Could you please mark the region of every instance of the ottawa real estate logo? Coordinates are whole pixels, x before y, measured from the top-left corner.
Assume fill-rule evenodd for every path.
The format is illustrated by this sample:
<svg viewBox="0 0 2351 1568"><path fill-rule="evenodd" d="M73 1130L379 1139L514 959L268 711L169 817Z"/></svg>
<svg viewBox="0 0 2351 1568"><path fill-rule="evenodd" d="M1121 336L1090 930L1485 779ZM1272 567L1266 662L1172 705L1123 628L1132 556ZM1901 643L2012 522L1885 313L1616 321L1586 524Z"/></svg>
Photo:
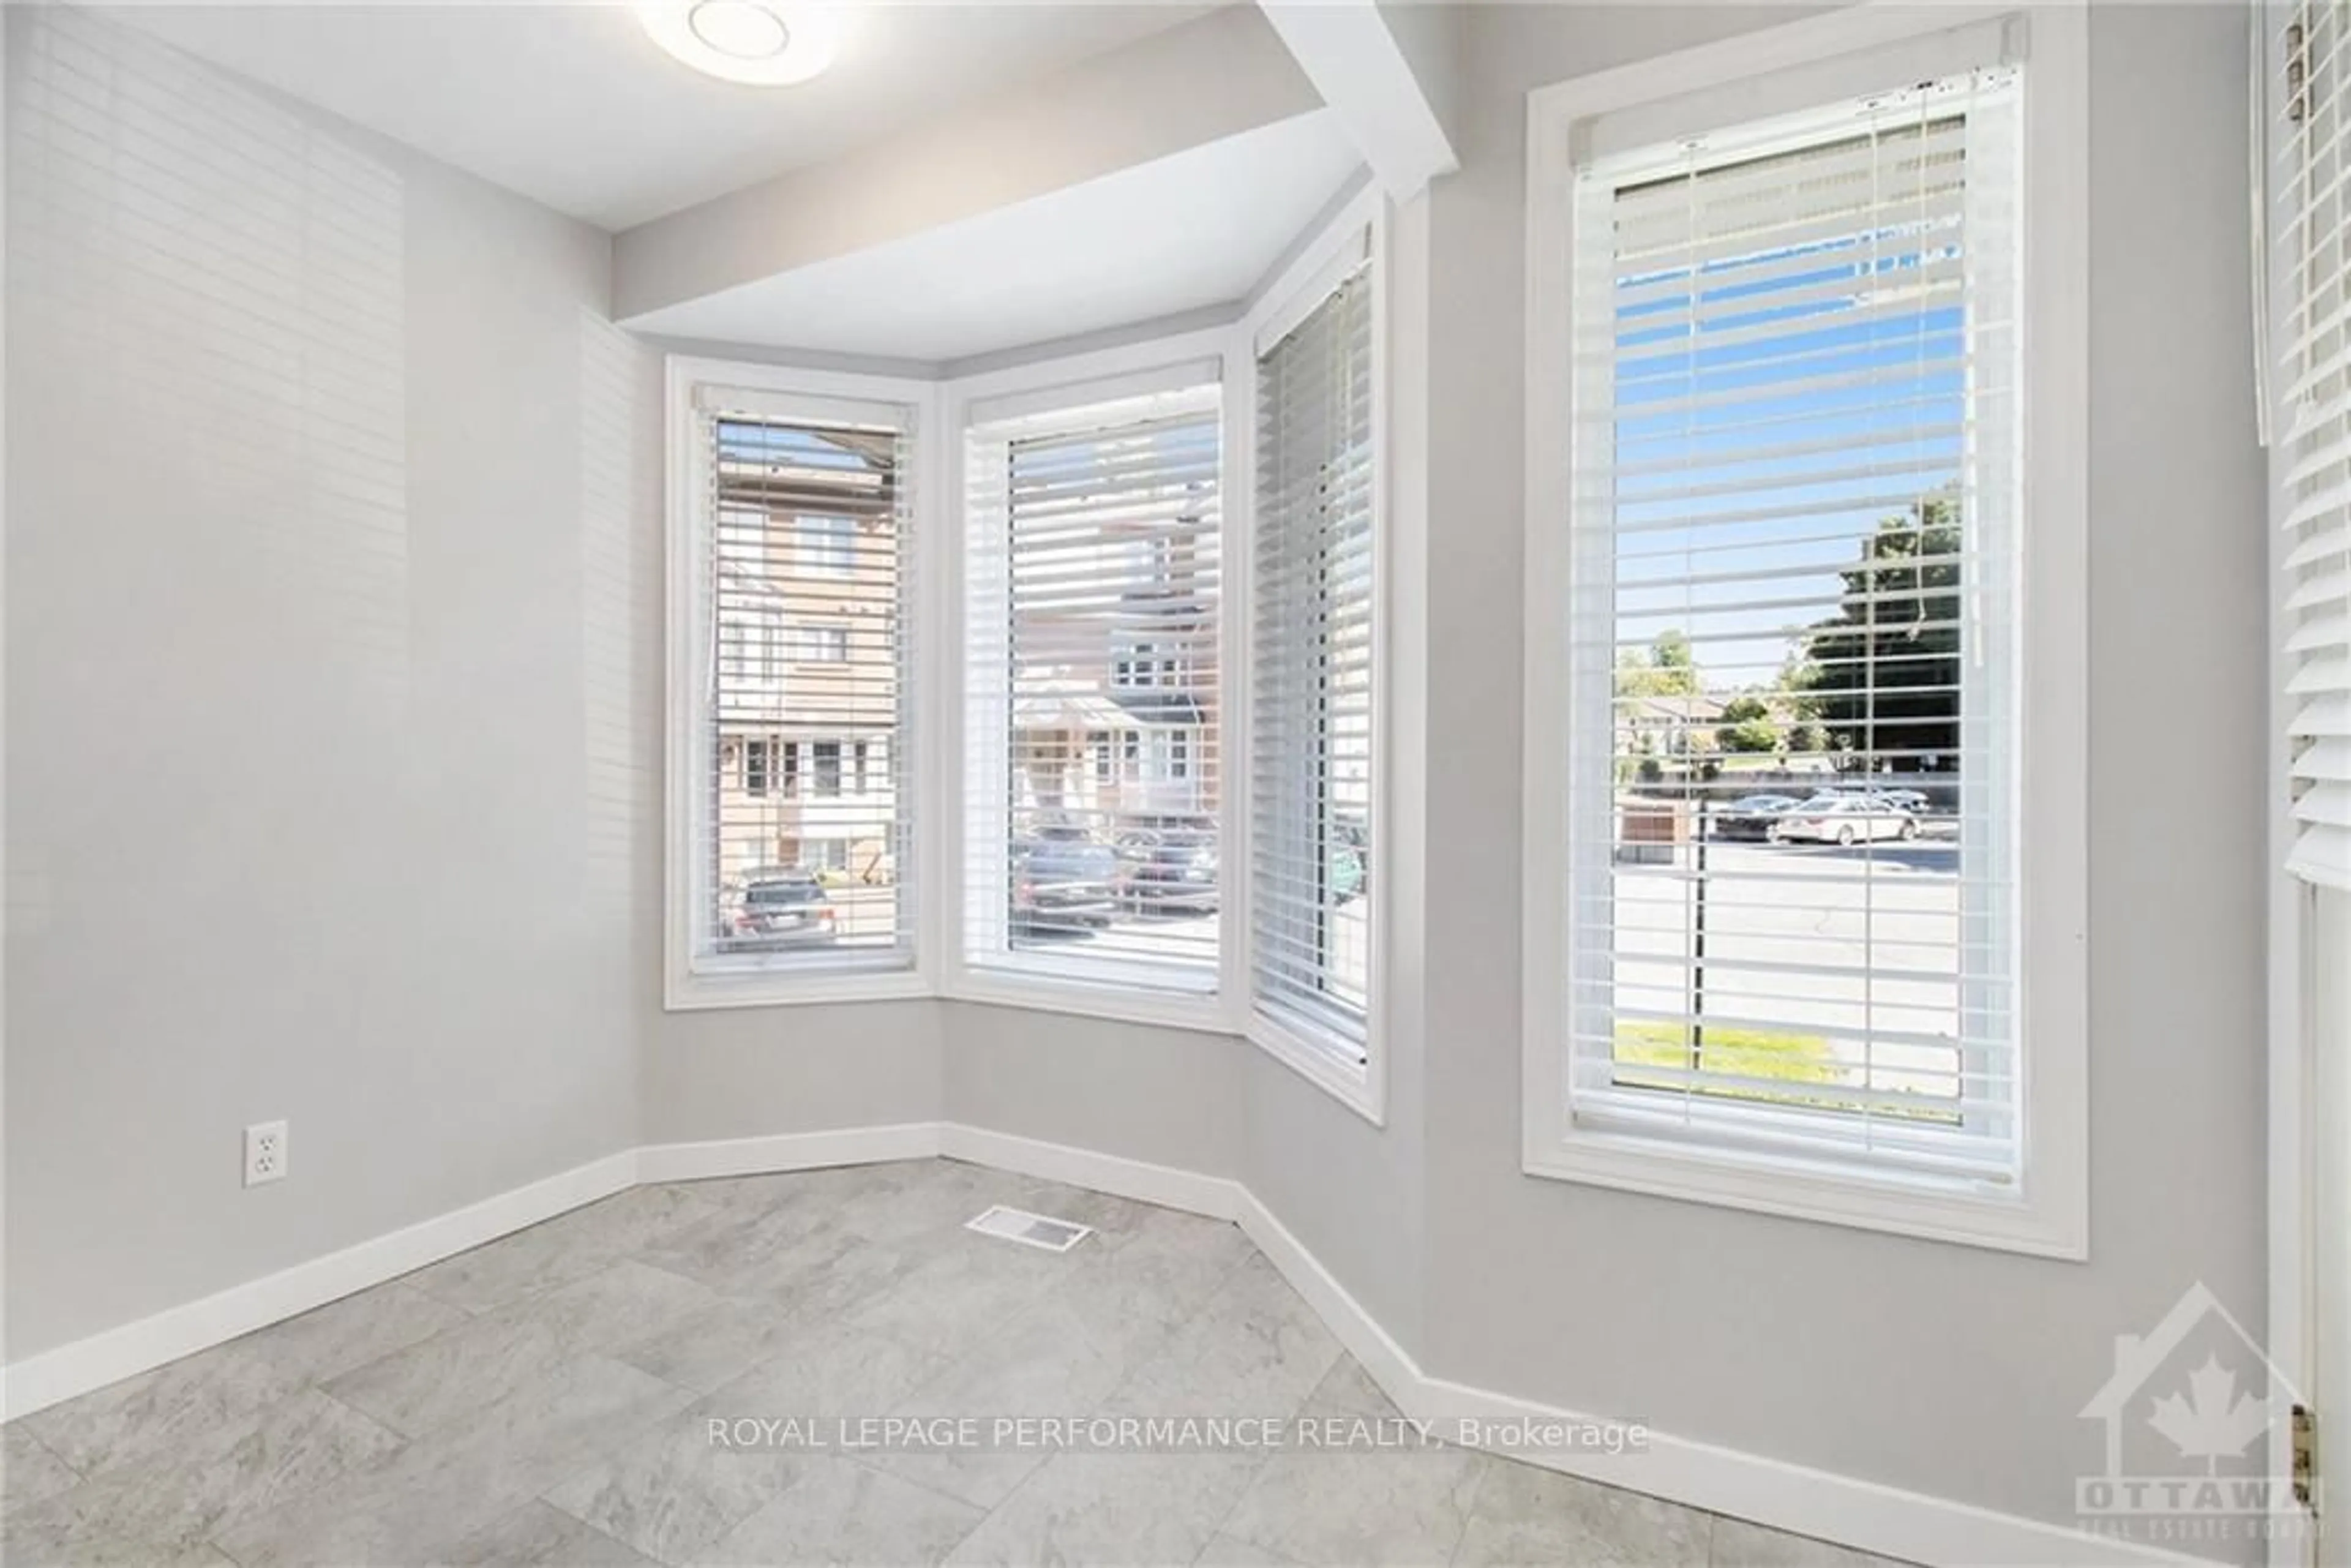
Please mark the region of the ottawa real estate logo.
<svg viewBox="0 0 2351 1568"><path fill-rule="evenodd" d="M2259 1540L2303 1528L2310 1517L2295 1498L2282 1460L2298 1394L2265 1355L2261 1344L2199 1281L2148 1333L2115 1336L2113 1374L2079 1414L2104 1428L2104 1470L2076 1478L2076 1511L2084 1527L2102 1534L2151 1541Z"/></svg>

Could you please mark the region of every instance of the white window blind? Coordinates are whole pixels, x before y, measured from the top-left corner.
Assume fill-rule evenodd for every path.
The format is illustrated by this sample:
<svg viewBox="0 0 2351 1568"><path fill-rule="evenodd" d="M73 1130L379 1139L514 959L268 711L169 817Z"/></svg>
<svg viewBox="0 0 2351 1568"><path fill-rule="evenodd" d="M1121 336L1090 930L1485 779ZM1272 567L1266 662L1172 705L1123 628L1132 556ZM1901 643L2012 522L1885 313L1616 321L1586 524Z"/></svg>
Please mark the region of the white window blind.
<svg viewBox="0 0 2351 1568"><path fill-rule="evenodd" d="M697 887L691 952L695 970L706 973L908 962L912 952L908 819L904 784L909 543L908 434L888 409L843 408L841 418L787 418L748 410L718 388L701 392L695 426L706 480L696 585L705 635L697 759Z"/></svg>
<svg viewBox="0 0 2351 1568"><path fill-rule="evenodd" d="M1220 394L1216 366L1196 364L1139 377L1131 384L975 409L967 441L966 963L981 969L1148 992L1206 995L1217 989L1220 946Z"/></svg>
<svg viewBox="0 0 2351 1568"><path fill-rule="evenodd" d="M1567 1100L1577 1126L1999 1187L2019 1177L2017 892L2020 452L2020 74L2005 68L1582 164L1573 193L1573 442L1569 603Z"/></svg>
<svg viewBox="0 0 2351 1568"><path fill-rule="evenodd" d="M1372 275L1366 263L1339 280L1332 292L1259 357L1252 647L1250 975L1253 1009L1290 1035L1356 1064L1364 1061L1371 958L1374 795L1374 475Z"/></svg>
<svg viewBox="0 0 2351 1568"><path fill-rule="evenodd" d="M2283 81L2273 99L2283 114L2280 138L2283 163L2274 179L2286 312L2279 347L2277 432L2284 474L2286 704L2295 826L2288 869L2315 884L2351 889L2351 286L2346 239L2346 12L2341 4L2316 2L2284 11Z"/></svg>

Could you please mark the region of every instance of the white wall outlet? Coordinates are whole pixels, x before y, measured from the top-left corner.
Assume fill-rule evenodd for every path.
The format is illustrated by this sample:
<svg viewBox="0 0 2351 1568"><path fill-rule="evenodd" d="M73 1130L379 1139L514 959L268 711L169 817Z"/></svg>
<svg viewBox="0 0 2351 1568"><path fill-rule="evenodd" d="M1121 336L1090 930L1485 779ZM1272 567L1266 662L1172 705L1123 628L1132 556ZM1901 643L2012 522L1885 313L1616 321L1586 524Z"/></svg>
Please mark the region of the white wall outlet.
<svg viewBox="0 0 2351 1568"><path fill-rule="evenodd" d="M244 1135L244 1185L248 1187L282 1179L287 1173L288 1144L287 1124L282 1120L246 1126Z"/></svg>

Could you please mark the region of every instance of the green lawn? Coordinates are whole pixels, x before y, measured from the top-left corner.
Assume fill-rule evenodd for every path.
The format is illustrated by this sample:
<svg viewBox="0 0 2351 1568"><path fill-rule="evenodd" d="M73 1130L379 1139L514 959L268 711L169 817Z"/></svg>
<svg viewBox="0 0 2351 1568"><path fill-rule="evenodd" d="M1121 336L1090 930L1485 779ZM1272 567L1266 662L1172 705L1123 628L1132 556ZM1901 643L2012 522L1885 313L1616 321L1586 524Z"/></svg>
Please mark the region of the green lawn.
<svg viewBox="0 0 2351 1568"><path fill-rule="evenodd" d="M1705 1028L1699 1061L1693 1062L1688 1027L1666 1021L1619 1019L1615 1025L1614 1060L1623 1065L1702 1069L1741 1076L1811 1084L1832 1084L1844 1081L1844 1069L1835 1061L1825 1040L1808 1034L1715 1026ZM1761 1090L1727 1088L1716 1092L1727 1096L1797 1103L1821 1103L1815 1096L1782 1095ZM1639 1073L1619 1072L1618 1082L1637 1084L1644 1082Z"/></svg>
<svg viewBox="0 0 2351 1568"><path fill-rule="evenodd" d="M1853 1070L1837 1061L1823 1038L1801 1032L1707 1026L1698 1062L1692 1063L1688 1027L1668 1021L1619 1019L1615 1025L1614 1060L1620 1065L1615 1081L1621 1085L1685 1092L1687 1086L1639 1072L1641 1067L1698 1068L1752 1080L1773 1080L1795 1085L1833 1086L1853 1082ZM1777 1091L1747 1085L1721 1085L1697 1090L1707 1097L1831 1110L1859 1111L1861 1105L1833 1092ZM1916 1109L1876 1106L1876 1115L1956 1124L1960 1118L1951 1108L1923 1098Z"/></svg>

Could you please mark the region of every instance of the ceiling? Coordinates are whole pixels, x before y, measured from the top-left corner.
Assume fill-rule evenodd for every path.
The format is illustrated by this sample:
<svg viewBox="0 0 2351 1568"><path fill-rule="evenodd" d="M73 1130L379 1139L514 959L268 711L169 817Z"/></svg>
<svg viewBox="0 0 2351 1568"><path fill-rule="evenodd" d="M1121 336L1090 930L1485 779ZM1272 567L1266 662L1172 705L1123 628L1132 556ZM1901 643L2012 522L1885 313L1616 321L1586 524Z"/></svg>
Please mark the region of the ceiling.
<svg viewBox="0 0 2351 1568"><path fill-rule="evenodd" d="M814 81L793 88L745 88L704 77L661 53L625 5L378 4L153 5L111 8L109 13L189 50L569 214L616 231L815 162L975 99L1161 31L1216 8L1206 4L868 4L848 6L834 65Z"/></svg>
<svg viewBox="0 0 2351 1568"><path fill-rule="evenodd" d="M1243 298L1360 168L1360 154L1327 109L1296 117L1033 199L630 319L632 329L718 341L945 361L1049 340Z"/></svg>

